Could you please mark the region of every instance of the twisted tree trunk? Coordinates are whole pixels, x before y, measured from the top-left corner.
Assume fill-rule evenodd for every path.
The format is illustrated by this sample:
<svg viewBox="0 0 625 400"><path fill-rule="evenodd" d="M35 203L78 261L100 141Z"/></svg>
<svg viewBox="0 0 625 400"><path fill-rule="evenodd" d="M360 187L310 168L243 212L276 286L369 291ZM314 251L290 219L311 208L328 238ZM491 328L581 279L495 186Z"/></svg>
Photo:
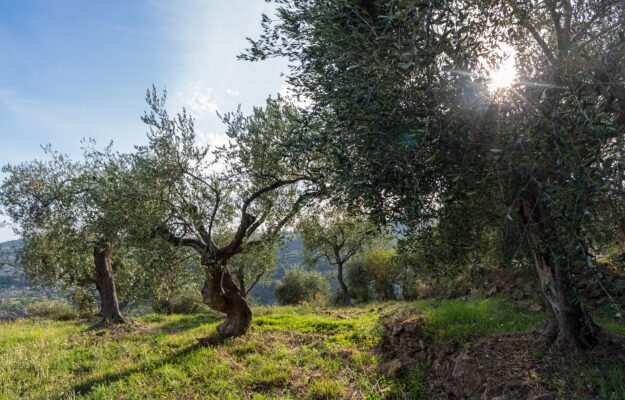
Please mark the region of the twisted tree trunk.
<svg viewBox="0 0 625 400"><path fill-rule="evenodd" d="M207 278L201 291L204 303L215 310L226 314L226 318L217 328L217 332L223 337L234 337L243 335L247 333L250 327L252 319L252 311L245 298L245 294L235 283L228 269L224 266L209 265L207 268Z"/></svg>
<svg viewBox="0 0 625 400"><path fill-rule="evenodd" d="M522 220L526 240L533 258L534 264L539 280L542 294L544 298L549 318L546 326L542 333L544 337L559 347L587 348L593 346L596 342L600 329L581 306L577 299L570 269L572 267L562 265L562 261L558 262L554 256L554 249L546 241L547 236L546 225L549 221L539 201L535 200L532 207L523 204L519 211ZM571 259L570 255L564 259Z"/></svg>
<svg viewBox="0 0 625 400"><path fill-rule="evenodd" d="M105 323L111 323L118 324L126 322L121 314L114 280L112 275L111 252L111 247L107 244L100 244L95 246L93 254L96 273L96 286L100 295L100 310L99 314Z"/></svg>

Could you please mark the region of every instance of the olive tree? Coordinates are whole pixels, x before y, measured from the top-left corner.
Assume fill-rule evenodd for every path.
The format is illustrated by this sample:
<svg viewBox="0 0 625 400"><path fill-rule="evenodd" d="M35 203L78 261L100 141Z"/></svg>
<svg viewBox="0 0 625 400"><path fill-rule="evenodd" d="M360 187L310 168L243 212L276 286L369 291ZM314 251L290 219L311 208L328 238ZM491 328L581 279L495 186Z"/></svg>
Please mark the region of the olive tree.
<svg viewBox="0 0 625 400"><path fill-rule="evenodd" d="M311 101L310 114L324 115L325 123L315 142L327 154L324 176L346 204L365 209L382 222L400 223L407 231L419 234L435 223L464 236L460 243L468 243L499 226L505 231L517 230L520 240L514 257L528 259L534 266L550 316L543 336L561 346L592 347L599 332L576 290L576 275L594 269L593 254L599 213L608 199L622 198L623 136L625 132L625 3L619 0L580 1L560 0L457 0L441 2L408 2L393 0L278 0L277 18L263 18L263 33L241 57L256 61L271 57L288 57L292 66L288 79L296 92ZM509 52L518 75L511 86L497 88L489 80Z"/></svg>
<svg viewBox="0 0 625 400"><path fill-rule="evenodd" d="M120 309L113 269L129 272L136 267L128 248L123 248L124 224L118 200L120 195L115 177L128 167L121 159L114 161L109 147L102 153L87 147L83 162L73 162L66 156L54 151L49 146L44 149L48 157L46 161L37 160L16 165L5 165L2 170L8 175L1 184L0 201L5 212L17 226L16 231L25 242L20 253L21 264L28 274L40 280L53 284L59 282L79 293L95 286L99 294L100 307L99 314L106 323L125 323Z"/></svg>
<svg viewBox="0 0 625 400"><path fill-rule="evenodd" d="M306 264L314 266L321 260L325 260L329 264L336 267L337 277L343 296L343 305L351 305L349 290L344 278L344 270L347 262L366 246L368 240L375 229L367 219L349 215L337 209L326 206L325 209L313 209L298 221L297 231L303 239L304 247L303 254Z"/></svg>
<svg viewBox="0 0 625 400"><path fill-rule="evenodd" d="M296 109L281 98L268 100L265 108L255 108L251 116L245 116L240 110L222 116L230 143L221 148L213 149L196 143L193 119L185 110L171 118L165 107L165 97L153 89L148 92L147 101L150 107L143 120L150 128L148 145L139 148L134 161L134 168L139 183L130 188L127 196L137 200L140 208L152 210L146 217L154 238L166 241L174 246L190 248L194 251L205 270L205 279L201 291L204 301L209 307L226 315L225 321L216 328L220 335L226 337L245 334L251 325L252 313L244 294L227 265L233 257L257 246L271 247L282 229L288 225L299 209L320 193L314 184L314 166L317 161L309 155L297 153L291 144L303 134L300 116Z"/></svg>

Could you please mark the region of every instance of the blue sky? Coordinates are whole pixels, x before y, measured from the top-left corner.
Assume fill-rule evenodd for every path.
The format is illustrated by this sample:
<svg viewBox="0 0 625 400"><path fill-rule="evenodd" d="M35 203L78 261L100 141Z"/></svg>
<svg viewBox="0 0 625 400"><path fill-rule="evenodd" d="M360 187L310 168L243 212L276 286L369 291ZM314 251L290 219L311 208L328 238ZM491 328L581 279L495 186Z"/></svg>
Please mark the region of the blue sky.
<svg viewBox="0 0 625 400"><path fill-rule="evenodd" d="M169 106L173 111L186 106L197 119L198 135L201 141L213 144L223 139L222 128L215 111L229 111L241 104L244 110L263 103L267 96L285 90L282 72L286 72L286 60L251 63L237 60L235 56L246 47L246 37L257 37L260 32L260 17L263 12L271 14L271 6L263 0L118 0L96 1L74 0L0 0L0 164L28 161L42 156L41 144L51 143L55 149L77 157L80 153L80 140L88 136L103 144L112 140L118 150L125 151L145 141L145 128L139 119L145 108L145 90L153 84L168 90ZM0 228L0 242L14 238L10 227Z"/></svg>

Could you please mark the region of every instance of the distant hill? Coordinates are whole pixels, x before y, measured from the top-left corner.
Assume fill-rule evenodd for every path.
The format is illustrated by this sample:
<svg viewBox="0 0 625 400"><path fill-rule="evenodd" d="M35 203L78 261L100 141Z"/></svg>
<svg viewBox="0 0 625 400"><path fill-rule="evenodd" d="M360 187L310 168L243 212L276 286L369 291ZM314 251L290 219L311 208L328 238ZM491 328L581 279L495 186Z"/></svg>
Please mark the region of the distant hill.
<svg viewBox="0 0 625 400"><path fill-rule="evenodd" d="M22 312L25 304L34 301L48 299L57 299L61 297L57 289L39 285L32 281L24 272L21 267L17 258L17 254L23 242L20 239L11 241L0 243L0 317L6 312Z"/></svg>

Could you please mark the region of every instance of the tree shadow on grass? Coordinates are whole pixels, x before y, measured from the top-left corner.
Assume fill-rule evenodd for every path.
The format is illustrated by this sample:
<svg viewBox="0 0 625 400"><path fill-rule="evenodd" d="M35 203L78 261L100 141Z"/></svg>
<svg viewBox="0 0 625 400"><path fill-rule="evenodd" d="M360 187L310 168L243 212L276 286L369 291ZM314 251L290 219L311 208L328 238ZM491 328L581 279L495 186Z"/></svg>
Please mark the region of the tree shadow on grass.
<svg viewBox="0 0 625 400"><path fill-rule="evenodd" d="M149 364L142 364L134 368L129 369L116 373L108 374L98 378L88 380L74 386L73 389L76 395L87 395L95 388L101 385L108 385L124 379L136 373L148 373L154 371L163 366L177 361L203 347L200 343L198 343L185 348L178 352L170 356Z"/></svg>
<svg viewBox="0 0 625 400"><path fill-rule="evenodd" d="M184 316L174 321L170 321L158 327L158 329L163 332L170 333L186 330L192 329L197 327L215 322L223 319L224 317L220 315L216 314L200 314L194 315Z"/></svg>

